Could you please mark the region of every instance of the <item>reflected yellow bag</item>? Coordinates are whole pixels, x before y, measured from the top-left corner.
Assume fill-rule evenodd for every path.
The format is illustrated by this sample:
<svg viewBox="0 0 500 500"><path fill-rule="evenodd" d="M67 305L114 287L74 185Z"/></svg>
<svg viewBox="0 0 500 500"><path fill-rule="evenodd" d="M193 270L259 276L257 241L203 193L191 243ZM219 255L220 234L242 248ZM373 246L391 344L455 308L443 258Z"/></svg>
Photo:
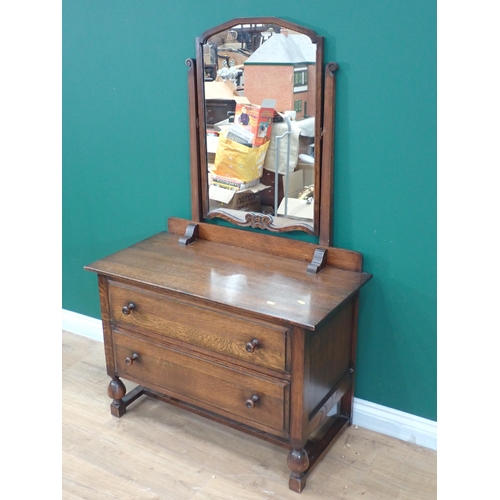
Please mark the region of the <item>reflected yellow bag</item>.
<svg viewBox="0 0 500 500"><path fill-rule="evenodd" d="M214 173L222 176L229 177L248 182L261 177L263 172L263 166L267 150L269 146L269 141L259 147L251 148L238 143L220 134L214 164Z"/></svg>

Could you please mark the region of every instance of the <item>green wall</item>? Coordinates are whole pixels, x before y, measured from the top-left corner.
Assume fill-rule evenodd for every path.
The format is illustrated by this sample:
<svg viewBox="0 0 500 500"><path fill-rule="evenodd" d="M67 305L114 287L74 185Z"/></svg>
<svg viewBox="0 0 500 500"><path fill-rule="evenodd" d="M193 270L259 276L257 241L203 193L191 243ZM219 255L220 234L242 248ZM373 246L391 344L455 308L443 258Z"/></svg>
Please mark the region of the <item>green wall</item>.
<svg viewBox="0 0 500 500"><path fill-rule="evenodd" d="M226 1L221 7L202 0L179 2L152 0L63 0L63 308L97 318L99 311L96 276L83 270L84 265L164 229L168 216L190 218L187 74L185 59L194 56L194 38L209 27L237 17L265 15L279 17L310 27L325 38L325 60L338 62L336 161L335 166L334 245L359 251L365 255L365 270L375 275L362 292L359 331L356 397L436 421L436 1L365 0L253 1L242 7Z"/></svg>

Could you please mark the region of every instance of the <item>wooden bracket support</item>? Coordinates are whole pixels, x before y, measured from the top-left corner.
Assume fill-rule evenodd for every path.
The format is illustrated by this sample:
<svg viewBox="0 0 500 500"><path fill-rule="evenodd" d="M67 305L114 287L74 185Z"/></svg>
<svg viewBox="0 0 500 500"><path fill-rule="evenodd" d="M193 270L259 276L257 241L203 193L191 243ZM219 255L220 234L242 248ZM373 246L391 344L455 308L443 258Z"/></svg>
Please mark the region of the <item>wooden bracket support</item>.
<svg viewBox="0 0 500 500"><path fill-rule="evenodd" d="M313 258L311 262L307 267L307 273L316 274L326 265L327 249L317 248L314 253Z"/></svg>
<svg viewBox="0 0 500 500"><path fill-rule="evenodd" d="M192 223L187 226L186 229L184 236L180 238L179 239L178 243L181 245L188 245L194 242L198 236L198 232L199 226L200 225Z"/></svg>

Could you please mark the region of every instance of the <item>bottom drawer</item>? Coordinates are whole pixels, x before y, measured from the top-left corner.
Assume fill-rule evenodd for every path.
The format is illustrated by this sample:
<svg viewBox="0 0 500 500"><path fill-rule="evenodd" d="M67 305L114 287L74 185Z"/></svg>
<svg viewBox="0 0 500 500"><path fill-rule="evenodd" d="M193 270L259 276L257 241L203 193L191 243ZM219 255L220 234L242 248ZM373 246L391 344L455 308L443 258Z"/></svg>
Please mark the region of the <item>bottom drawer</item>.
<svg viewBox="0 0 500 500"><path fill-rule="evenodd" d="M115 365L118 375L128 378L186 402L197 405L224 416L276 435L285 436L289 428L286 417L288 413L289 387L288 382L256 374L244 373L234 368L225 366L162 346L113 330Z"/></svg>

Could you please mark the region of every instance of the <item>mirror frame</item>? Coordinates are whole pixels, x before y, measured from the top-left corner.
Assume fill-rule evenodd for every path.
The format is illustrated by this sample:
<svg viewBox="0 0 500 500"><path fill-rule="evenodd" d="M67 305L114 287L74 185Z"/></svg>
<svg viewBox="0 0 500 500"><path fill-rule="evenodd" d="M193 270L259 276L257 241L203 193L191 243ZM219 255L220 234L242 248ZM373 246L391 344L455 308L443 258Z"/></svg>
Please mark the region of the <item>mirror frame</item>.
<svg viewBox="0 0 500 500"><path fill-rule="evenodd" d="M250 227L264 229L274 232L302 231L319 237L319 243L324 246L332 246L333 166L335 107L335 72L338 67L336 63L328 63L324 68L323 57L323 37L319 36L312 30L288 21L274 17L259 17L255 18L237 18L204 31L201 36L196 38L196 59L187 59L185 64L189 67L188 80L190 127L191 187L192 219L197 222L216 217L224 219L239 227ZM273 216L258 213L242 211L242 218L235 217L223 209L209 210L207 152L205 117L206 110L205 101L203 55L203 47L212 36L234 26L245 24L275 24L309 36L316 45L316 88L315 151L314 176L315 184L314 219L313 224L295 220L287 225L274 224Z"/></svg>

